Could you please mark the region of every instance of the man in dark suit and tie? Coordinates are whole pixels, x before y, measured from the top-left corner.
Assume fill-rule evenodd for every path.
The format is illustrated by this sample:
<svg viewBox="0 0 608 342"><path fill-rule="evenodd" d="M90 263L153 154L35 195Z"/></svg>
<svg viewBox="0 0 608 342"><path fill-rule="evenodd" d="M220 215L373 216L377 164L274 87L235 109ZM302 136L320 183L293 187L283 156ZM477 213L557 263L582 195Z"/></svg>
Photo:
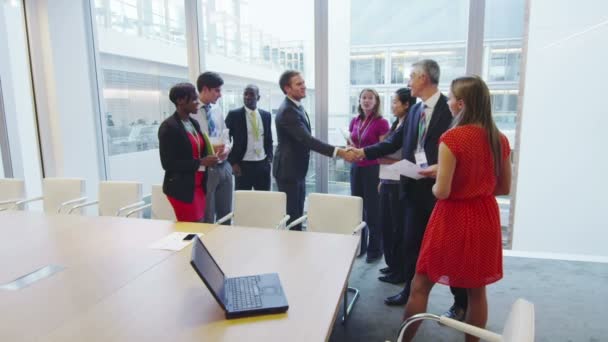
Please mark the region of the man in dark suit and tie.
<svg viewBox="0 0 608 342"><path fill-rule="evenodd" d="M306 87L305 82L300 73L289 69L280 76L279 84L286 97L278 110L275 120L278 144L273 162L273 175L276 180L279 191L287 193L287 213L290 217L290 222L302 216L305 197L305 179L308 169L311 150L329 157L340 157L345 158L347 154L345 150L325 143L311 136L311 126L309 117L300 102L306 95ZM301 230L301 225L292 228L292 230Z"/></svg>
<svg viewBox="0 0 608 342"><path fill-rule="evenodd" d="M271 114L257 107L260 96L258 87L254 85L247 85L243 94L244 107L229 112L225 120L226 125L233 142L233 146L228 158L235 176L235 190L260 190L269 191L271 182L270 176L271 164L273 156L273 144L271 126Z"/></svg>
<svg viewBox="0 0 608 342"><path fill-rule="evenodd" d="M384 301L388 305L402 305L406 303L409 296L410 284L415 273L418 256L425 230L436 201L432 191L438 158L439 137L451 126L452 116L447 103L447 98L439 91L438 87L440 70L438 64L433 60L422 60L413 64L408 85L413 96L419 97L422 101L411 107L405 123L396 131L394 135L380 143L354 151L359 158L376 159L392 153L402 148L402 157L423 167L429 166L422 174L427 177L416 180L401 176L402 194L405 198L406 205L404 210L405 228L404 234L405 270L406 283L404 289L397 295L389 297ZM446 314L452 318L462 320L466 311L467 303L466 289L451 288L455 298L455 303Z"/></svg>

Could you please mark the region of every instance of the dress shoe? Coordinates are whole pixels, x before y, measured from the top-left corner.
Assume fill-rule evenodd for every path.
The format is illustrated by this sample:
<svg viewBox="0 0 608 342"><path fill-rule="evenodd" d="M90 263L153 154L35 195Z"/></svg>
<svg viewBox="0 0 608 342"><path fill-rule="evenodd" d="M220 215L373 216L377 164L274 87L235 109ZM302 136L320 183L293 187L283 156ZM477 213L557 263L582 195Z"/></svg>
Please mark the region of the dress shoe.
<svg viewBox="0 0 608 342"><path fill-rule="evenodd" d="M466 310L454 304L454 305L451 306L449 310L444 313L443 316L454 319L454 320L463 321L466 315Z"/></svg>
<svg viewBox="0 0 608 342"><path fill-rule="evenodd" d="M408 299L404 292L401 292L396 295L388 297L384 300L385 304L391 306L403 305L406 304Z"/></svg>
<svg viewBox="0 0 608 342"><path fill-rule="evenodd" d="M383 282L394 284L401 284L405 282L405 277L401 275L393 273L388 275L380 276L378 279Z"/></svg>
<svg viewBox="0 0 608 342"><path fill-rule="evenodd" d="M387 266L388 267L385 267L379 270L381 274L387 274L392 273L392 272L391 268Z"/></svg>

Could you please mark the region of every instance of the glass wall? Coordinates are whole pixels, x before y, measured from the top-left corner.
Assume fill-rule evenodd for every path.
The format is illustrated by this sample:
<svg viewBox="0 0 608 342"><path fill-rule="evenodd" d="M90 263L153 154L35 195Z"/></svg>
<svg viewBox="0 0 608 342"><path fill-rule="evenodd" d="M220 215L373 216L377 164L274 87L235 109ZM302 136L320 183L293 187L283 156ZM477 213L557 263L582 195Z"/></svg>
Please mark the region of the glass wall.
<svg viewBox="0 0 608 342"><path fill-rule="evenodd" d="M204 0L200 2L203 20L203 44L200 54L204 64L204 69L219 72L224 78L223 95L218 103L225 117L229 111L243 106L242 95L246 85L252 83L260 87L260 97L259 108L269 111L274 116L285 97L279 87L278 82L281 73L289 68L302 72L308 89L307 96L303 101L303 105L308 113L314 130L315 115L314 100L315 96L314 85L314 27L313 8L314 2L310 1L305 2L293 0L279 2L267 0L236 0L232 1ZM311 159L307 180L307 191L314 191L315 183L314 158ZM293 22L293 18L283 14L292 12L298 13L300 19L297 24ZM272 125L274 145L277 143L274 121Z"/></svg>
<svg viewBox="0 0 608 342"><path fill-rule="evenodd" d="M102 104L102 122L107 175L110 180L136 180L144 182L146 190L149 185L163 182L158 153L158 127L163 120L174 112L174 107L168 98L168 91L175 83L188 82L188 71L185 26L184 0L158 0L148 1L126 0L95 0L95 18L98 48Z"/></svg>
<svg viewBox="0 0 608 342"><path fill-rule="evenodd" d="M421 59L430 58L437 60L441 68L440 86L444 92L452 78L464 74L465 68L468 4L468 0L442 0L431 3L391 0L379 2L371 2L360 0L339 0L337 4L330 4L329 32L330 46L330 94L330 109L328 123L330 142L339 145L346 144L340 130L347 130L350 122L357 112L359 94L363 88L372 88L379 92L381 103L381 110L384 117L392 123L393 117L390 108L390 100L395 90L407 85L411 64ZM340 160L330 161L329 170L329 191L343 194L350 194L350 184L349 180L350 164ZM347 57L350 61L350 69L346 75L339 64ZM394 19L383 21L380 30L377 21L369 18L384 18L389 11ZM348 89L345 93L338 90L342 88ZM345 40L348 44L342 45ZM444 27L454 28L449 30ZM436 25L430 23L442 23Z"/></svg>
<svg viewBox="0 0 608 342"><path fill-rule="evenodd" d="M515 142L521 61L522 57L522 45L524 25L524 16L525 0L486 0L485 24L484 29L484 53L483 78L487 82L492 98L492 108L495 121L498 127L510 142L511 148L515 148ZM503 241L505 245L510 245L510 235L508 231L510 223L511 196L502 196L497 199L500 208L501 224L503 228Z"/></svg>
<svg viewBox="0 0 608 342"><path fill-rule="evenodd" d="M0 93L4 117L3 118L6 125L6 131L0 129L0 134L8 136L0 136L0 146L6 154L10 154L11 170L13 177L25 180L27 195L32 197L41 195L42 169L39 148L36 119L32 97L31 71L29 61L29 55L25 25L25 19L22 1L0 1ZM0 161L0 176L4 176L4 161ZM34 204L30 207L40 208L38 204ZM4 158L0 153L0 159Z"/></svg>

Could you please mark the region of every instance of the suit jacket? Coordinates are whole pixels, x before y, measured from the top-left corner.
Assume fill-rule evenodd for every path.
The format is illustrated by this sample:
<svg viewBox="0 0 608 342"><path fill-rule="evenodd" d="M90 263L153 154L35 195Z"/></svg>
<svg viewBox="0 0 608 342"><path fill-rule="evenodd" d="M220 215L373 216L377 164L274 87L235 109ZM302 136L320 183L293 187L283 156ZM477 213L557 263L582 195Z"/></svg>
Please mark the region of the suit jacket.
<svg viewBox="0 0 608 342"><path fill-rule="evenodd" d="M163 192L167 195L188 203L192 202L194 195L195 173L199 168L201 162L197 159L193 158L193 153L192 146L185 128L176 112L171 116L165 119L160 126L158 133L161 164L165 172L163 184ZM190 121L201 136L203 135L198 122L190 117ZM208 148L202 148L202 158L208 154ZM202 185L205 192L206 176L205 172L205 178Z"/></svg>
<svg viewBox="0 0 608 342"><path fill-rule="evenodd" d="M229 112L225 120L226 125L229 130L230 136L233 140L233 146L228 158L229 164L237 164L241 162L247 150L248 139L247 126L247 120L245 107L242 108L229 111ZM271 114L268 112L258 108L257 110L261 117L263 126L264 144L265 153L269 162L271 162L273 158L273 144L271 126Z"/></svg>
<svg viewBox="0 0 608 342"><path fill-rule="evenodd" d="M394 134L382 142L369 147L365 148L365 154L367 159L376 159L395 152L402 147L402 158L415 163L415 157L418 141L418 126L424 103L420 102L411 107L406 120L397 130ZM428 165L435 165L438 161L438 155L439 139L444 132L448 130L452 122L452 116L448 106L446 96L441 94L431 116L431 120L428 126L426 139L424 145ZM435 182L435 179L425 178L415 180L402 176L401 179L403 194L408 198L423 206L433 208L436 199L432 193L432 187Z"/></svg>
<svg viewBox="0 0 608 342"><path fill-rule="evenodd" d="M334 146L325 143L315 138L311 134L311 130L310 123L302 107L298 108L295 103L286 97L278 110L275 121L278 143L273 162L273 176L278 180L288 181L304 179L307 173L310 155L310 150L314 151L327 156L333 156L334 150Z"/></svg>

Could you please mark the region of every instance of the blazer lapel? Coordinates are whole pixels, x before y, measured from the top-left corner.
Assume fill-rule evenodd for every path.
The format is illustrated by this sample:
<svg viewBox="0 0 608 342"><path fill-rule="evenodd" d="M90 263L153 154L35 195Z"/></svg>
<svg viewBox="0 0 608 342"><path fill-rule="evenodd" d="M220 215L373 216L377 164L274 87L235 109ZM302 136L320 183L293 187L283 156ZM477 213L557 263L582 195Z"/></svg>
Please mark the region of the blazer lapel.
<svg viewBox="0 0 608 342"><path fill-rule="evenodd" d="M309 133L311 132L311 128L309 118L303 107L303 106L298 107L295 103L288 98L286 100L290 102L296 111L300 116L304 122L306 127L308 128Z"/></svg>
<svg viewBox="0 0 608 342"><path fill-rule="evenodd" d="M441 113L445 110L444 106L447 106L447 102L443 94L441 94L439 99L435 107L431 116L431 120L427 129L427 132L430 132L437 124L440 120Z"/></svg>

